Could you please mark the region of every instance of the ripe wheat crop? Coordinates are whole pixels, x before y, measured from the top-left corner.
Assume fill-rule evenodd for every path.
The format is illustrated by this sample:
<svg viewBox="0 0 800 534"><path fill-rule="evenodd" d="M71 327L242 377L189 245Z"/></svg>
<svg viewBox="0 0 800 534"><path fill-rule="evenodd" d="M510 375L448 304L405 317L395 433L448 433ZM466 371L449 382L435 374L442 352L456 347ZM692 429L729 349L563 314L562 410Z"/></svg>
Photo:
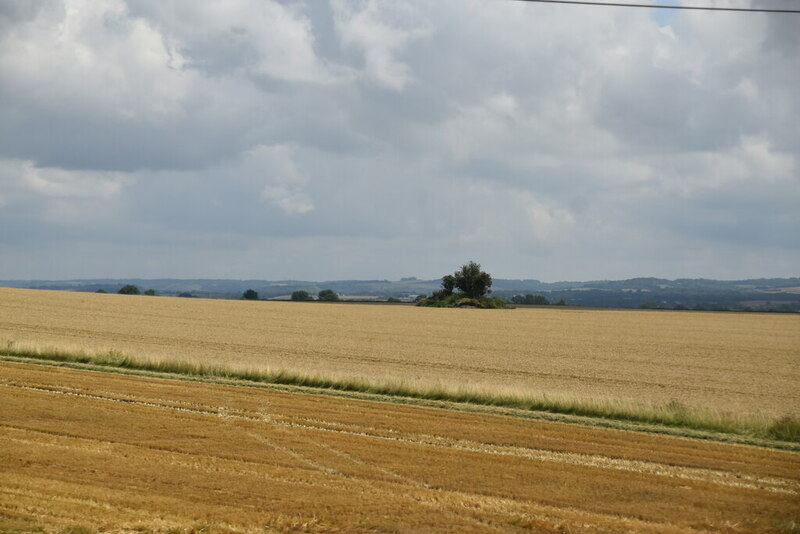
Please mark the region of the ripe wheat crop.
<svg viewBox="0 0 800 534"><path fill-rule="evenodd" d="M55 346L68 350L117 351L151 361L172 362L258 372L288 370L294 373L348 380L387 382L412 387L522 396L538 395L568 401L579 399L647 405L673 404L746 414L797 416L800 404L800 317L795 315L557 309L477 310L362 305L189 299L0 289L0 337L8 343Z"/></svg>

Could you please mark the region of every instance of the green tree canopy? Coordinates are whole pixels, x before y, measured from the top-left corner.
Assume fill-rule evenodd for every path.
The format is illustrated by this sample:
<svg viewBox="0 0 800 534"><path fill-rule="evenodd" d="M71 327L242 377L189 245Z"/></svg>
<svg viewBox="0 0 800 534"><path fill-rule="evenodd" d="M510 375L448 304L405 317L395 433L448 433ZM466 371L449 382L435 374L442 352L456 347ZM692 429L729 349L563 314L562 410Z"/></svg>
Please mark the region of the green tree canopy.
<svg viewBox="0 0 800 534"><path fill-rule="evenodd" d="M248 289L242 293L242 299L249 300L258 300L258 294L255 290L251 289Z"/></svg>
<svg viewBox="0 0 800 534"><path fill-rule="evenodd" d="M291 295L291 301L310 301L314 299L311 296L307 291L301 290L296 290Z"/></svg>
<svg viewBox="0 0 800 534"><path fill-rule="evenodd" d="M417 300L417 306L440 307L471 307L489 309L498 309L508 307L508 301L502 297L491 297L487 296L493 280L489 274L481 270L481 266L474 261L470 261L452 274L445 275L442 279L442 289L433 293L430 297L421 296Z"/></svg>
<svg viewBox="0 0 800 534"><path fill-rule="evenodd" d="M444 295L450 295L452 294L456 284L455 276L447 274L442 279L442 291Z"/></svg>
<svg viewBox="0 0 800 534"><path fill-rule="evenodd" d="M482 297L488 293L492 284L492 279L489 274L481 270L481 266L473 261L469 261L453 274L454 284L467 298L478 298ZM443 277L443 287L445 287L445 281L448 277Z"/></svg>
<svg viewBox="0 0 800 534"><path fill-rule="evenodd" d="M330 289L323 289L318 294L318 300L328 302L335 302L340 300L339 295Z"/></svg>
<svg viewBox="0 0 800 534"><path fill-rule="evenodd" d="M134 295L139 295L141 290L135 285L131 284L127 284L120 288L118 292L119 294Z"/></svg>

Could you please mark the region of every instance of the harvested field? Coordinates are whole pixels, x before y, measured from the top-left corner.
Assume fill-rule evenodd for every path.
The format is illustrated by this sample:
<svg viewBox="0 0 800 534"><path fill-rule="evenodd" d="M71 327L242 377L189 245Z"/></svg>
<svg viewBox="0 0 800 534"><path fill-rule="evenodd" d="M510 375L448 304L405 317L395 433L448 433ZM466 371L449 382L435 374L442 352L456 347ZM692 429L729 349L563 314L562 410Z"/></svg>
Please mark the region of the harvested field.
<svg viewBox="0 0 800 534"><path fill-rule="evenodd" d="M170 359L242 369L283 369L343 377L401 381L412 384L466 387L522 394L545 394L555 397L621 400L634 403L665 403L674 399L691 406L775 416L800 413L800 316L787 314L752 314L555 309L476 310L335 304L237 301L141 297L0 288L0 338L10 341L89 350L118 350L128 354L156 359Z"/></svg>
<svg viewBox="0 0 800 534"><path fill-rule="evenodd" d="M798 414L800 406L800 317L792 315L552 309L462 310L366 305L235 301L139 297L9 289L0 289L0 337L8 340L93 350L115 349L132 355L249 369L283 369L336 376L397 380L413 384L484 388L488 390L571 398L615 399L643 403L664 403L674 399L689 405L771 415Z"/></svg>
<svg viewBox="0 0 800 534"><path fill-rule="evenodd" d="M800 457L797 453L491 415L241 387L191 383L13 363L0 363L0 531L93 532L658 532L792 532L800 521Z"/></svg>

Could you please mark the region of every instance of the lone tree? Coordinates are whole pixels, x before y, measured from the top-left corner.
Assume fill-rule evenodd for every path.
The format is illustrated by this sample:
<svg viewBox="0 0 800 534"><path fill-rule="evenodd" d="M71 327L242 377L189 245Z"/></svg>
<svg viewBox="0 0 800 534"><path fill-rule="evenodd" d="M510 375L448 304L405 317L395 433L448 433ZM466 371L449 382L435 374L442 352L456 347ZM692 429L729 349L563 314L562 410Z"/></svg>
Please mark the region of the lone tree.
<svg viewBox="0 0 800 534"><path fill-rule="evenodd" d="M318 294L318 300L325 302L335 302L340 300L339 295L330 289L323 289Z"/></svg>
<svg viewBox="0 0 800 534"><path fill-rule="evenodd" d="M291 295L291 301L310 301L314 299L311 296L307 291L301 290L296 290Z"/></svg>
<svg viewBox="0 0 800 534"><path fill-rule="evenodd" d="M123 286L123 287L119 289L118 294L135 295L140 295L140 290L136 285L128 284Z"/></svg>
<svg viewBox="0 0 800 534"><path fill-rule="evenodd" d="M479 298L489 293L492 282L491 276L487 273L481 270L481 265L472 261L464 265L451 276L449 275L444 277L442 282L443 288L447 289L451 277L455 287L459 289L468 298Z"/></svg>
<svg viewBox="0 0 800 534"><path fill-rule="evenodd" d="M247 300L258 300L258 294L255 290L251 289L248 289L242 293L242 299Z"/></svg>

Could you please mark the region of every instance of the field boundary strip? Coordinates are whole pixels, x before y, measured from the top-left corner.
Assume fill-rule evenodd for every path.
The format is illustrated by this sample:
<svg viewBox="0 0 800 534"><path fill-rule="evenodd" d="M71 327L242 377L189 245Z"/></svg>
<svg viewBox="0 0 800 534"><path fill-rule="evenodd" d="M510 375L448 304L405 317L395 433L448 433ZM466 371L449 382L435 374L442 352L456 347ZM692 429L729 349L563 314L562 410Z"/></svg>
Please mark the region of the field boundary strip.
<svg viewBox="0 0 800 534"><path fill-rule="evenodd" d="M71 355L66 353L40 354L3 346L0 350L0 362L40 365L153 378L266 389L428 407L476 413L483 413L628 431L667 435L678 437L800 452L800 439L788 440L777 440L752 434L699 429L677 424L663 424L597 415L577 415L568 411L559 414L557 405L549 409L541 410L457 399L451 400L437 391L443 398L428 398L418 395L405 395L401 392L373 392L368 384L358 389L359 383L347 380L344 387L337 387L335 379L324 379L325 384L320 386L268 380L269 376L259 375L251 378L252 373L243 373L245 377L238 377L236 372L216 369L196 369L194 373L178 364L176 371L160 363L148 368L148 362L140 362L117 353L94 355Z"/></svg>

